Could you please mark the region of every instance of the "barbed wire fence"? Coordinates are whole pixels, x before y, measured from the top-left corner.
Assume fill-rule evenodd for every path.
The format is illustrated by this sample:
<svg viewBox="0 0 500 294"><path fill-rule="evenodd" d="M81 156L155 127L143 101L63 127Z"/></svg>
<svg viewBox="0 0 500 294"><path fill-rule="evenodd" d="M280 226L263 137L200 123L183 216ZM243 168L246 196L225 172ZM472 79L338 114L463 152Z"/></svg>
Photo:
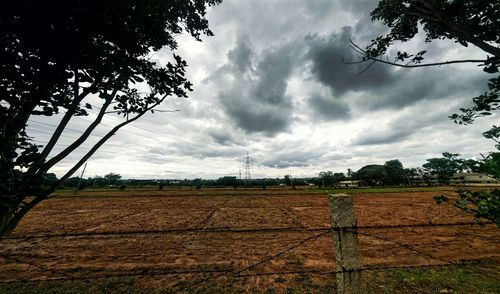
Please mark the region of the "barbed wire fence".
<svg viewBox="0 0 500 294"><path fill-rule="evenodd" d="M361 229L370 229L426 227L446 227L470 225L479 225L474 222L463 222L432 224L428 223L405 225L357 226L352 196L344 194L329 195L329 204L331 216L331 226L313 228L309 227L288 227L237 229L228 227L211 228L206 225L218 210L235 197L230 197L221 203L217 203L203 216L202 221L198 222L195 228L123 232L118 232L40 235L36 236L23 236L7 237L2 239L22 240L52 238L102 236L113 235L181 233L187 234L189 238L200 232L243 232L287 231L310 232L309 236L271 255L265 257L245 267L239 269L223 268L209 268L194 270L174 270L170 268L142 269L104 274L84 274L70 273L45 267L30 260L32 256L26 255L13 255L0 253L1 258L42 270L53 275L45 280L89 280L92 284L94 279L130 276L158 276L192 274L208 275L206 278L196 280L191 283L175 284L171 287L176 291L180 292L224 276L229 276L237 279L262 276L308 274L336 276L337 293L366 293L367 287L373 288L377 286L361 277L361 273L371 271L383 271L391 269L431 268L455 265L464 265L478 263L478 259L447 260L422 251L411 245L402 243L383 236L359 231ZM333 243L335 270L328 271L320 270L302 270L259 272L252 271L256 268L325 235L331 235ZM363 265L359 248L359 235L375 238L395 245L413 252L435 263L430 264L400 265L385 265L367 266ZM0 281L0 283L6 283L26 280Z"/></svg>

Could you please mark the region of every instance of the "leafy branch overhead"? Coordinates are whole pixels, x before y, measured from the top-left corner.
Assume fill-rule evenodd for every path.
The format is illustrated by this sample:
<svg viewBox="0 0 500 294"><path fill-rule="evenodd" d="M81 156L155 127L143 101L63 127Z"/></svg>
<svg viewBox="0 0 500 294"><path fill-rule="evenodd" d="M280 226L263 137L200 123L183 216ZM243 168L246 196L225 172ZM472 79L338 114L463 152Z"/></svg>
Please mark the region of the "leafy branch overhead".
<svg viewBox="0 0 500 294"><path fill-rule="evenodd" d="M93 1L38 1L29 0L5 2L0 11L0 94L0 235L10 232L26 212L41 201L80 167L112 136L121 128L151 111L169 97L187 97L187 92L192 90L192 85L184 75L188 63L175 53L164 66L151 60L154 52L164 48L174 51L177 47L176 36L185 32L201 42L201 35L213 36L205 16L207 7L219 4L222 0L183 0L119 1L115 0ZM106 115L114 112L123 117L122 121L110 130L56 182L47 188L41 185L44 175L54 166L69 155L86 141ZM32 116L52 116L58 114L60 120L47 143L35 144L25 128ZM81 135L62 150L55 152L55 148L68 124L76 116L89 116L91 121ZM22 201L29 196L36 196L31 202ZM91 117L88 112L92 109L98 112Z"/></svg>
<svg viewBox="0 0 500 294"><path fill-rule="evenodd" d="M458 191L459 199L454 201L453 205L463 210L474 214L476 222L480 222L481 218L493 221L500 228L500 190L496 189L494 190L488 190L475 192L467 191ZM450 201L448 197L444 195L436 196L433 199L439 204Z"/></svg>
<svg viewBox="0 0 500 294"><path fill-rule="evenodd" d="M434 66L462 63L474 63L483 67L484 71L490 74L497 74L500 61L500 1L469 0L465 1L451 0L381 0L371 15L373 21L381 21L390 28L389 32L372 40L370 44L364 49L351 41L351 46L361 59L357 62L370 62L369 66L375 62L379 62L396 66L410 68ZM425 33L425 42L448 39L466 47L472 45L482 50L485 54L484 58L476 59L448 60L424 63L426 50L422 50L415 53L401 51L397 51L393 57L388 53L389 49L394 47L397 42L408 42L418 34L420 29ZM474 98L470 107L460 109L462 113L449 116L459 124L469 124L479 117L491 115L493 111L499 109L500 76L488 80L488 91Z"/></svg>

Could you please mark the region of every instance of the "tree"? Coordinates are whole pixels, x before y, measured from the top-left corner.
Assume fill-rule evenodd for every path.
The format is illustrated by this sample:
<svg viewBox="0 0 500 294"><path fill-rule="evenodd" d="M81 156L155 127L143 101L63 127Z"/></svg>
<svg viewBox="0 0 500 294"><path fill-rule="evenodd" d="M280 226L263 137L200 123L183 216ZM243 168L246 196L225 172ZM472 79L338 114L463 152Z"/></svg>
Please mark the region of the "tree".
<svg viewBox="0 0 500 294"><path fill-rule="evenodd" d="M334 179L333 172L331 171L323 171L319 173L319 177L322 185L323 186L327 187L330 186L334 183Z"/></svg>
<svg viewBox="0 0 500 294"><path fill-rule="evenodd" d="M291 177L291 175L288 175L288 174L284 176L284 181L285 185L290 186L292 186L293 185Z"/></svg>
<svg viewBox="0 0 500 294"><path fill-rule="evenodd" d="M110 174L106 174L104 177L107 181L107 185L119 184L117 183L121 180L121 175L113 173L108 173Z"/></svg>
<svg viewBox="0 0 500 294"><path fill-rule="evenodd" d="M384 168L387 175L387 179L385 180L385 184L392 185L404 184L405 182L405 168L404 170L402 163L397 159L393 159L395 160L390 160L386 162L385 161Z"/></svg>
<svg viewBox="0 0 500 294"><path fill-rule="evenodd" d="M500 152L491 152L480 161L478 171L492 176L497 179L500 179Z"/></svg>
<svg viewBox="0 0 500 294"><path fill-rule="evenodd" d="M441 184L449 184L450 180L455 173L463 171L463 160L459 158L460 154L456 153L443 152L443 157L439 158L435 158L427 159L427 163L423 164L423 168L429 173L437 176L438 180Z"/></svg>
<svg viewBox="0 0 500 294"><path fill-rule="evenodd" d="M216 185L232 186L236 186L238 183L237 177L235 176L225 176L220 178L216 181Z"/></svg>
<svg viewBox="0 0 500 294"><path fill-rule="evenodd" d="M43 175L42 186L47 187L49 187L55 184L58 180L57 175L53 173L47 173Z"/></svg>
<svg viewBox="0 0 500 294"><path fill-rule="evenodd" d="M384 165L379 165L374 164L370 165L367 165L363 167L355 173L355 178L369 185L378 185L382 184L387 177L387 175Z"/></svg>
<svg viewBox="0 0 500 294"><path fill-rule="evenodd" d="M42 1L26 0L3 3L0 15L0 110L0 236L10 233L29 210L44 199L67 179L111 137L124 126L138 119L170 97L186 97L192 85L185 77L185 68L187 64L180 56L173 54L172 60L164 66L151 61L152 54L165 47L175 51L177 44L175 37L185 31L199 41L202 35L212 36L205 15L207 6L219 4L221 0L86 1ZM41 186L43 175L87 140L105 116L110 113L121 116L123 120L104 136L65 174L55 183L47 188ZM53 149L67 125L76 116L88 116L89 109L95 109L98 113L79 138L63 150L54 154ZM42 145L33 142L26 127L33 116L51 116L62 112L61 118L49 141Z"/></svg>
<svg viewBox="0 0 500 294"><path fill-rule="evenodd" d="M460 63L470 63L482 66L485 72L497 75L500 62L500 7L500 2L496 1L470 0L381 0L375 10L371 12L372 20L380 20L390 28L389 33L376 38L364 49L351 41L352 48L361 56L360 62L370 62L370 65L377 62L408 68L437 66ZM450 39L463 46L473 45L487 54L483 59L474 59L452 60L423 63L426 50L410 53L403 51L398 51L396 56L391 57L387 56L387 50L397 42L408 42L416 36L420 28L426 33L425 43L440 39ZM500 109L500 76L488 79L488 91L472 99L473 105L467 108L461 108L461 114L454 114L450 116L458 124L469 124L479 117L491 115L493 111Z"/></svg>
<svg viewBox="0 0 500 294"><path fill-rule="evenodd" d="M345 173L334 173L333 176L333 180L334 184L338 184L338 182L342 181L347 179L345 175L343 174Z"/></svg>
<svg viewBox="0 0 500 294"><path fill-rule="evenodd" d="M346 179L345 175L342 173L335 173L331 171L323 171L319 173L320 180L322 185L327 186L332 186L337 184L338 182Z"/></svg>

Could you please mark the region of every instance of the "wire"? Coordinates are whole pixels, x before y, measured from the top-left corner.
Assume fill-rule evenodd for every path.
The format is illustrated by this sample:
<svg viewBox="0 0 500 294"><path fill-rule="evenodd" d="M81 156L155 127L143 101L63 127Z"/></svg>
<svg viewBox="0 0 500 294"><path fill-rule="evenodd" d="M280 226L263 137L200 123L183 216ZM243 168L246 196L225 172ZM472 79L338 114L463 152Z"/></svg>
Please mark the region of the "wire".
<svg viewBox="0 0 500 294"><path fill-rule="evenodd" d="M41 122L34 120L29 120L28 125L31 122L36 123L41 125L50 126L57 128L58 127L57 125ZM81 130L72 129L72 128L65 127L64 130L69 130L74 132L83 133L83 131Z"/></svg>
<svg viewBox="0 0 500 294"><path fill-rule="evenodd" d="M151 139L151 138L143 136L145 135L143 134L138 134L131 131L130 128L132 128L142 132L147 132L156 136L154 140L158 140L162 141L161 137L158 138L159 134L145 129L140 129L136 127L133 125L127 125L128 130L127 131L135 135L140 136L144 138ZM205 149L208 147L205 145L198 144L185 139L173 137L165 134L161 134L162 137L166 137L176 141L180 141L196 146L201 147ZM117 121L116 117L108 116L107 118ZM77 117L84 120L86 120L86 119L82 117ZM103 123L101 124L109 126L108 124ZM171 143L173 142L169 142L167 143Z"/></svg>

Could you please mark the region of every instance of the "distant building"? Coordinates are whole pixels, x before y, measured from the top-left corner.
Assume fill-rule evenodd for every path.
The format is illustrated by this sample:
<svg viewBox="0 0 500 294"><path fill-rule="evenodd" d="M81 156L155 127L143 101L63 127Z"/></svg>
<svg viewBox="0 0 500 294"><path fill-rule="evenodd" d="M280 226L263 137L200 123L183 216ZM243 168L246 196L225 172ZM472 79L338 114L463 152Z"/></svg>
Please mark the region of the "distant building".
<svg viewBox="0 0 500 294"><path fill-rule="evenodd" d="M359 185L359 181L351 181L345 180L347 181L340 181L337 183L337 187L342 188L351 188L358 187Z"/></svg>
<svg viewBox="0 0 500 294"><path fill-rule="evenodd" d="M500 181L499 181L492 177L488 175L479 173L455 173L450 181L450 184L459 184L457 185L464 184L481 184L485 185L490 184L500 184Z"/></svg>
<svg viewBox="0 0 500 294"><path fill-rule="evenodd" d="M500 181L488 175L479 173L456 173L451 177L450 181L450 185L480 186L484 186L493 185L493 186L500 185ZM425 174L426 175L416 177L411 180L412 184L419 186L424 185L438 185L439 183L437 175Z"/></svg>

